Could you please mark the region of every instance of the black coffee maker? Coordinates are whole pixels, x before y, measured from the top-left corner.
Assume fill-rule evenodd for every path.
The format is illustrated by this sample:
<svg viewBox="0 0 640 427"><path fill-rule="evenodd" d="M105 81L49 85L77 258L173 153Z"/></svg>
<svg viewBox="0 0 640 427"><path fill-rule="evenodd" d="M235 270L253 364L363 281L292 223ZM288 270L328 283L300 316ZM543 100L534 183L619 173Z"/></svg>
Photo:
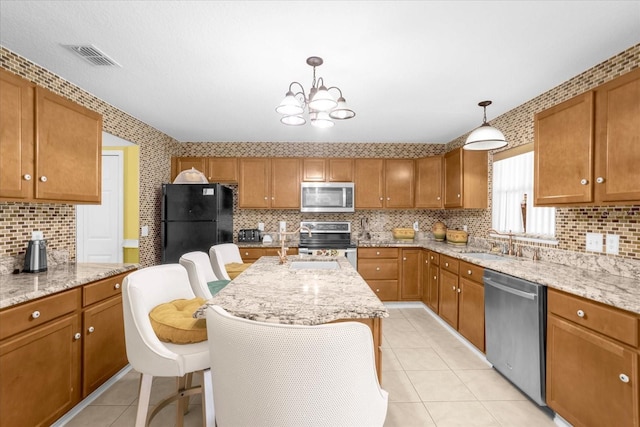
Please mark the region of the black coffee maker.
<svg viewBox="0 0 640 427"><path fill-rule="evenodd" d="M29 241L25 257L23 272L35 273L46 271L47 269L46 240L43 239L43 233L36 231L32 233L32 240Z"/></svg>

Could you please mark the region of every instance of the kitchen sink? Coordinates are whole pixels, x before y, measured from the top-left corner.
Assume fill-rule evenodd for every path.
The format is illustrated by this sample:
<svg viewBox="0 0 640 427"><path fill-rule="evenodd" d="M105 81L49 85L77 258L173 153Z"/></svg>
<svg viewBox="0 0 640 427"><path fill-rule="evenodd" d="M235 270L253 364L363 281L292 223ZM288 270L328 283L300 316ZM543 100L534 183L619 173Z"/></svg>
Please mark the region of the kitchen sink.
<svg viewBox="0 0 640 427"><path fill-rule="evenodd" d="M500 261L504 261L512 259L504 256L490 253L478 252L474 253L464 253L461 255L467 256L481 260Z"/></svg>
<svg viewBox="0 0 640 427"><path fill-rule="evenodd" d="M338 261L292 261L291 264L290 269L295 270L336 270L340 268Z"/></svg>

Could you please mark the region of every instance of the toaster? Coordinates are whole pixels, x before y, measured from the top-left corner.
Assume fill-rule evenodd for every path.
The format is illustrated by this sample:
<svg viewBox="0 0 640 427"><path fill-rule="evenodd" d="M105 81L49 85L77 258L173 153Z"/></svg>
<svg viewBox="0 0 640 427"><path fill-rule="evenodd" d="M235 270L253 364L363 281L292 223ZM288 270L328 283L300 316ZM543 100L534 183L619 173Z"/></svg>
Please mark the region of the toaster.
<svg viewBox="0 0 640 427"><path fill-rule="evenodd" d="M255 229L240 229L238 235L238 242L261 242L262 238L262 231Z"/></svg>

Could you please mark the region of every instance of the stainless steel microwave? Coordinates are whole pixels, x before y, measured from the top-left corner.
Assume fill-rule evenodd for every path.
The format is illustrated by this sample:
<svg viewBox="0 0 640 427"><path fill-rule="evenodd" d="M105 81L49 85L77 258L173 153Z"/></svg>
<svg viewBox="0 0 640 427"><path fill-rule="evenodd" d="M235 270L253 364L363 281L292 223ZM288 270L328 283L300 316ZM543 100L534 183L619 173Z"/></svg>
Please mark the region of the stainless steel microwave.
<svg viewBox="0 0 640 427"><path fill-rule="evenodd" d="M301 212L324 212L328 213L335 212L354 212L354 203L355 199L354 188L354 184L350 182L330 183L321 183L305 182L301 184Z"/></svg>

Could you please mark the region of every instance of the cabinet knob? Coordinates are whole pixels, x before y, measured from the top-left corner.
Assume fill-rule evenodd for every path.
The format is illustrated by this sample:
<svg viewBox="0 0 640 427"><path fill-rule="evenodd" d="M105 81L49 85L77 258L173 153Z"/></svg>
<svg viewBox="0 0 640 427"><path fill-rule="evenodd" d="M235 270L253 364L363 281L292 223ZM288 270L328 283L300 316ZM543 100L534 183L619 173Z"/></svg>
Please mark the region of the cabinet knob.
<svg viewBox="0 0 640 427"><path fill-rule="evenodd" d="M458 287L457 292L460 293L461 291L460 287L459 289Z"/></svg>
<svg viewBox="0 0 640 427"><path fill-rule="evenodd" d="M406 257L403 257L403 261L406 261Z"/></svg>
<svg viewBox="0 0 640 427"><path fill-rule="evenodd" d="M32 316L33 319L35 319L39 318L41 314L40 312L36 310L36 311L33 312L31 316Z"/></svg>
<svg viewBox="0 0 640 427"><path fill-rule="evenodd" d="M390 197L387 197L387 201L391 200L390 199Z"/></svg>
<svg viewBox="0 0 640 427"><path fill-rule="evenodd" d="M81 338L81 334L80 333L76 333L74 336L75 341L76 340L79 340Z"/></svg>
<svg viewBox="0 0 640 427"><path fill-rule="evenodd" d="M588 180L586 179L582 179L580 182L581 185L586 185L588 184Z"/></svg>
<svg viewBox="0 0 640 427"><path fill-rule="evenodd" d="M120 289L120 285L121 287L120 283L116 283L114 286L114 289Z"/></svg>
<svg viewBox="0 0 640 427"><path fill-rule="evenodd" d="M445 266L448 267L449 265L448 261L447 263L446 261Z"/></svg>
<svg viewBox="0 0 640 427"><path fill-rule="evenodd" d="M377 287L376 292L378 292L379 294L380 290L379 287L378 289Z"/></svg>
<svg viewBox="0 0 640 427"><path fill-rule="evenodd" d="M602 177L597 177L596 181L599 185L600 184L604 183L604 178Z"/></svg>
<svg viewBox="0 0 640 427"><path fill-rule="evenodd" d="M440 199L441 201L441 197L439 196L435 199L439 201Z"/></svg>
<svg viewBox="0 0 640 427"><path fill-rule="evenodd" d="M47 180L48 180L46 176L41 176L40 179L41 182L47 182Z"/></svg>
<svg viewBox="0 0 640 427"><path fill-rule="evenodd" d="M469 269L467 273L469 274L467 275L472 275L472 271L470 270Z"/></svg>
<svg viewBox="0 0 640 427"><path fill-rule="evenodd" d="M629 378L628 376L624 374L620 374L619 377L619 378L623 383L627 383L629 382Z"/></svg>
<svg viewBox="0 0 640 427"><path fill-rule="evenodd" d="M578 310L577 312L577 316L581 318L584 318L585 314L583 310Z"/></svg>
<svg viewBox="0 0 640 427"><path fill-rule="evenodd" d="M376 255L380 255L380 252L378 251L376 251Z"/></svg>
<svg viewBox="0 0 640 427"><path fill-rule="evenodd" d="M434 276L433 279L436 280L437 280L437 276Z"/></svg>
<svg viewBox="0 0 640 427"><path fill-rule="evenodd" d="M455 292L456 288L455 286L454 286L452 286L452 290L454 290Z"/></svg>
<svg viewBox="0 0 640 427"><path fill-rule="evenodd" d="M382 197L380 197L379 200L382 201L385 199Z"/></svg>
<svg viewBox="0 0 640 427"><path fill-rule="evenodd" d="M245 256L248 256L250 254L247 252L245 252Z"/></svg>
<svg viewBox="0 0 640 427"><path fill-rule="evenodd" d="M88 328L88 332L90 333L93 333L95 329L93 326L91 326Z"/></svg>
<svg viewBox="0 0 640 427"><path fill-rule="evenodd" d="M376 271L380 271L380 267L376 267Z"/></svg>
<svg viewBox="0 0 640 427"><path fill-rule="evenodd" d="M23 177L24 180L29 181L33 178L32 177L30 174L24 174Z"/></svg>
<svg viewBox="0 0 640 427"><path fill-rule="evenodd" d="M264 200L268 200L268 197L266 196L265 195Z"/></svg>
<svg viewBox="0 0 640 427"><path fill-rule="evenodd" d="M434 260L434 257L432 256L429 258L432 260Z"/></svg>

